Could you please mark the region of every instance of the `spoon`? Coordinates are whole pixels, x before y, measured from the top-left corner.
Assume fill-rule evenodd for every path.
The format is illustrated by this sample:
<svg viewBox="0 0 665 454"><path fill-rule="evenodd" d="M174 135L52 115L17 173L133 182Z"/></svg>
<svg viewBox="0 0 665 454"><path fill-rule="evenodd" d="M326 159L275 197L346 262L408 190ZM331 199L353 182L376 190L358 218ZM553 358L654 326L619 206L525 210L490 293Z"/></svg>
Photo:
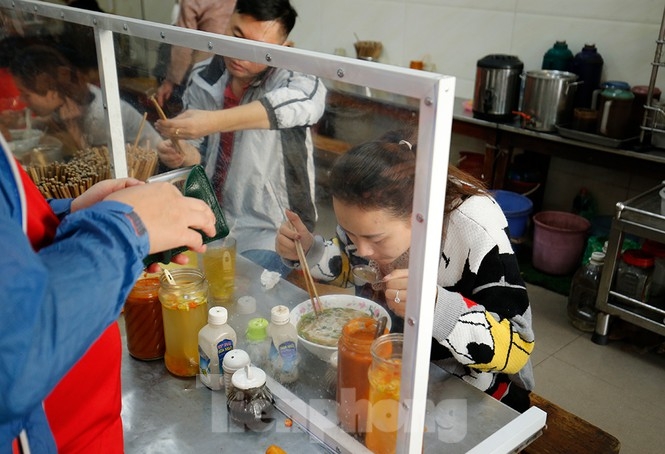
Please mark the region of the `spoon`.
<svg viewBox="0 0 665 454"><path fill-rule="evenodd" d="M378 319L377 324L377 325L374 337L375 339L384 334L385 329L387 324L387 316L383 316Z"/></svg>
<svg viewBox="0 0 665 454"><path fill-rule="evenodd" d="M379 274L377 270L373 267L369 265L357 265L352 267L352 273L355 278L356 285L375 284L382 282L384 280L379 278Z"/></svg>

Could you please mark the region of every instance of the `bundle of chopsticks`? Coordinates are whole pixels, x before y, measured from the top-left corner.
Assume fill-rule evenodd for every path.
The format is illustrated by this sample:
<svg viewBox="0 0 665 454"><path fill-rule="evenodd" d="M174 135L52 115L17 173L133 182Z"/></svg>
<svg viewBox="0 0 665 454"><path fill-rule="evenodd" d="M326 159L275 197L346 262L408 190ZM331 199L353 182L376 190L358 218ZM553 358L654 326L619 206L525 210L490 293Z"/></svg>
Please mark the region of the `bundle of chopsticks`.
<svg viewBox="0 0 665 454"><path fill-rule="evenodd" d="M94 184L100 181L111 178L107 147L92 147L94 148L79 151L69 163L53 162L45 166L30 166L25 169L42 194L47 198L72 198L77 197Z"/></svg>
<svg viewBox="0 0 665 454"><path fill-rule="evenodd" d="M145 148L134 145L126 144L126 155L128 171L128 176L135 178L142 181L145 181L154 174L158 163L158 157L156 152L150 149L150 143L148 142Z"/></svg>
<svg viewBox="0 0 665 454"><path fill-rule="evenodd" d="M379 41L375 41L357 40L354 45L356 52L358 58L363 59L374 61L378 60L381 54L382 50L382 43Z"/></svg>

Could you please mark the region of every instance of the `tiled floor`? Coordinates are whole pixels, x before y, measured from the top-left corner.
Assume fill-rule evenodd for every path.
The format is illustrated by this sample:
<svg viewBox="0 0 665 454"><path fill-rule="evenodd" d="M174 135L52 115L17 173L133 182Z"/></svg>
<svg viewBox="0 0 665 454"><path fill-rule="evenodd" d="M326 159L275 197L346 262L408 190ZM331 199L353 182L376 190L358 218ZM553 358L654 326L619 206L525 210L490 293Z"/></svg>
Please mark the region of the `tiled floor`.
<svg viewBox="0 0 665 454"><path fill-rule="evenodd" d="M604 346L595 345L588 334L578 331L569 324L566 313L566 297L535 286L529 286L529 294L532 305L536 347L532 356L536 380L535 392L554 403L588 421L618 438L621 443L621 453L628 454L658 453L663 451L665 436L663 417L665 406L665 354L642 353L634 344L616 341Z"/></svg>

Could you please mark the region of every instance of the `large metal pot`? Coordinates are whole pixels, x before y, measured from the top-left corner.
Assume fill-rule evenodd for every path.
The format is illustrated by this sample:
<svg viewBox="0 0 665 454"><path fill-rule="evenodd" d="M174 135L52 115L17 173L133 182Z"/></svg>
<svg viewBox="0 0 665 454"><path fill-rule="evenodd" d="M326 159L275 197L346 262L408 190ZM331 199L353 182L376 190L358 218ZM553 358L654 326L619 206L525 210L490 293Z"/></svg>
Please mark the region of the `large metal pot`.
<svg viewBox="0 0 665 454"><path fill-rule="evenodd" d="M523 126L529 129L548 132L556 130L556 125L570 123L572 119L574 97L577 87L582 82L577 82L578 77L575 73L555 70L535 70L526 72L521 112Z"/></svg>
<svg viewBox="0 0 665 454"><path fill-rule="evenodd" d="M492 54L484 57L477 62L477 66L473 102L473 111L474 117L490 121L503 122L511 122L515 117L514 112L518 109L521 84L521 76L524 64L515 56L500 54Z"/></svg>

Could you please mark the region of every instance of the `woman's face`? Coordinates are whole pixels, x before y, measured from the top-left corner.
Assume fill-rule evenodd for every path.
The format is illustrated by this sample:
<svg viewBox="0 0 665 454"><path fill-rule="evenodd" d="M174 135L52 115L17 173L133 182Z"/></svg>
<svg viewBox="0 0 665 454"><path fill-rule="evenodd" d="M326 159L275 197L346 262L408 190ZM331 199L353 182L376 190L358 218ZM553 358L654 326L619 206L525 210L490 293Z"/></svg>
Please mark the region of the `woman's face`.
<svg viewBox="0 0 665 454"><path fill-rule="evenodd" d="M37 93L26 86L20 78L16 78L15 82L19 92L21 100L38 116L44 116L49 115L59 108L63 103L61 98L57 92L53 90L49 90L43 95Z"/></svg>
<svg viewBox="0 0 665 454"><path fill-rule="evenodd" d="M382 265L386 265L393 262L409 249L411 238L411 228L410 219L398 218L384 209L363 209L355 205L345 203L333 198L333 206L338 223L357 247L358 255L375 261Z"/></svg>

